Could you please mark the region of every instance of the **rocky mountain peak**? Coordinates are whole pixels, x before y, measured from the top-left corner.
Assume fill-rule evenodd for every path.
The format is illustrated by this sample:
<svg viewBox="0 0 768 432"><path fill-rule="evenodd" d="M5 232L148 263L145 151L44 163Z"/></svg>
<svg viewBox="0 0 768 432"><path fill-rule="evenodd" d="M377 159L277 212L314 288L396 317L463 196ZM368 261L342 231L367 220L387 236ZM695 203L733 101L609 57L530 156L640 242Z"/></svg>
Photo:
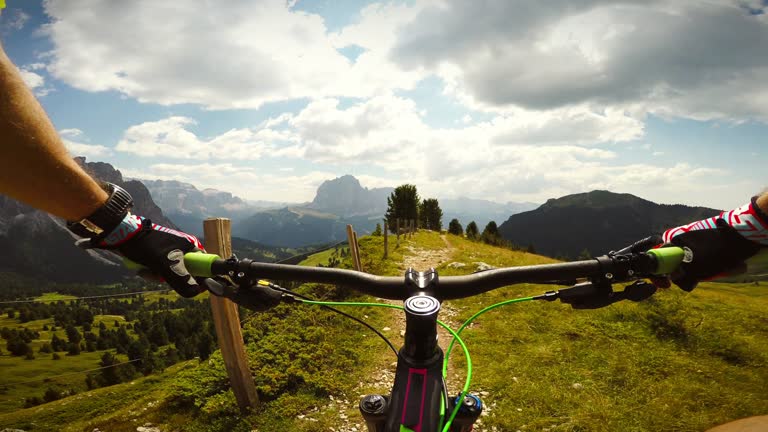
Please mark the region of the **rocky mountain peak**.
<svg viewBox="0 0 768 432"><path fill-rule="evenodd" d="M343 216L348 216L383 213L386 209L386 197L395 189L391 188L378 188L370 189L362 187L358 179L351 175L345 175L335 179L324 181L318 189L315 197L309 207L315 209Z"/></svg>

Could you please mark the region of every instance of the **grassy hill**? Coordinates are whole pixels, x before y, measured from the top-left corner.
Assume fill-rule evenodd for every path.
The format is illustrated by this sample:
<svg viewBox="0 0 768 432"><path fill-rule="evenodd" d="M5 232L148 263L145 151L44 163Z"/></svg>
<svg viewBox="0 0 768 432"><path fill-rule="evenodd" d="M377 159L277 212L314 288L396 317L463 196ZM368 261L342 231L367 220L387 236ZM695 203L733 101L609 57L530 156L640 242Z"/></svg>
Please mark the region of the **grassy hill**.
<svg viewBox="0 0 768 432"><path fill-rule="evenodd" d="M704 284L689 294L673 288L659 293L649 302L620 304L597 311L575 311L560 303L530 302L502 307L483 315L464 333L474 364L473 391L480 392L490 412L483 419L482 430L569 431L699 431L730 420L768 412L768 320L768 284ZM356 408L358 397L374 387L384 371L391 371L394 358L383 342L356 324L316 307L282 305L269 312L242 316L249 360L263 404L254 414L238 415L219 354L204 363L190 362L170 368L163 374L93 391L29 409L0 415L0 425L28 430L131 431L149 422L164 431L281 430L301 431L365 429ZM438 268L443 275L471 273L477 261L500 267L554 262L550 258L485 245L448 235L451 259ZM412 247L424 250L445 249L447 244L435 233L421 232L382 259L383 237L360 238L363 267L372 274L400 275L403 257L415 253ZM483 307L507 299L541 293L553 287L530 284L506 288L445 305L451 322L461 322ZM396 326L397 311L368 308L347 310L380 328ZM448 386L455 391L463 381L462 355L455 351ZM344 298L343 290L315 285L300 290L327 299ZM316 265L331 257L327 254L307 262ZM463 263L465 267L447 266L450 262ZM392 334L392 341L399 344L399 334Z"/></svg>

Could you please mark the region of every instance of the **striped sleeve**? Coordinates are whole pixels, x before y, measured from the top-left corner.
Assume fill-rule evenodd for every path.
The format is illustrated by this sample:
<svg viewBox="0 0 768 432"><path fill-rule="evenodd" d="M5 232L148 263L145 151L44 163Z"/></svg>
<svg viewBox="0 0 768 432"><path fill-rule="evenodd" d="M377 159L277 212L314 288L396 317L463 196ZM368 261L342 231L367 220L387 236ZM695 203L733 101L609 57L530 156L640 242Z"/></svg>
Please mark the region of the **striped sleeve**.
<svg viewBox="0 0 768 432"><path fill-rule="evenodd" d="M695 222L665 231L662 237L664 242L668 243L676 236L691 231L706 229L715 229L717 220L722 219L729 225L747 239L764 246L768 246L768 220L760 210L756 203L756 199L753 198L751 202L735 209L723 212L717 216Z"/></svg>

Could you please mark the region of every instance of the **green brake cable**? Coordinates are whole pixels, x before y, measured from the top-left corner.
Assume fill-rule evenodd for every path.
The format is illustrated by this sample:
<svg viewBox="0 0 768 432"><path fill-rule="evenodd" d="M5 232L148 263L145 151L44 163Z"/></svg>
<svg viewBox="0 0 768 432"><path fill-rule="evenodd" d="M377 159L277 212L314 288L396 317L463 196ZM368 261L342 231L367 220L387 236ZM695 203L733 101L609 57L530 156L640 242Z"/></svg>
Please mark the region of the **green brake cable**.
<svg viewBox="0 0 768 432"><path fill-rule="evenodd" d="M460 329L458 333L452 329L444 322L437 320L438 324L451 334L454 337L451 343L451 347L457 340L464 351L467 364L467 375L464 386L458 398L459 401L463 400L469 389L473 369L470 355L467 347L459 335ZM404 310L404 307L396 305L379 303L351 302L334 302L316 301L301 299L296 300L307 304L331 306L349 306L372 307L381 307ZM442 432L449 432L450 427L462 404L457 403L448 420L445 424ZM447 368L444 366L443 374L443 378L447 378Z"/></svg>
<svg viewBox="0 0 768 432"><path fill-rule="evenodd" d="M450 343L445 355L443 367L443 375L445 376L447 372L449 356L453 347L457 339L463 348L463 343L457 335L461 334L461 332L479 316L491 310L508 304L534 300L534 297L525 297L516 299L508 300L494 304L483 309L476 313L463 323L454 335L454 339Z"/></svg>

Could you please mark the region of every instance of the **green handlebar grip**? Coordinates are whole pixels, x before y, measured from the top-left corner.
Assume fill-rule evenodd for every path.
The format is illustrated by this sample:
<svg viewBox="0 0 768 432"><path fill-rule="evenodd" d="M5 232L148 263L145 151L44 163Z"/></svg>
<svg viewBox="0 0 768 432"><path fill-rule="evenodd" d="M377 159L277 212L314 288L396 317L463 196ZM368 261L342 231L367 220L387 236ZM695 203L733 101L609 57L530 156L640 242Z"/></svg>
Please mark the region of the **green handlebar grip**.
<svg viewBox="0 0 768 432"><path fill-rule="evenodd" d="M203 277L212 277L214 276L211 269L212 265L215 261L221 259L218 255L199 252L193 252L185 254L185 266L192 276Z"/></svg>
<svg viewBox="0 0 768 432"><path fill-rule="evenodd" d="M664 247L662 248L652 249L646 252L650 255L652 255L656 258L658 265L654 274L660 275L669 274L676 270L684 260L685 252L681 247Z"/></svg>
<svg viewBox="0 0 768 432"><path fill-rule="evenodd" d="M185 253L184 265L191 275L199 277L214 277L211 269L212 263L221 258L217 255L198 252ZM128 259L124 257L123 264L126 268L137 271L145 268L146 267Z"/></svg>

